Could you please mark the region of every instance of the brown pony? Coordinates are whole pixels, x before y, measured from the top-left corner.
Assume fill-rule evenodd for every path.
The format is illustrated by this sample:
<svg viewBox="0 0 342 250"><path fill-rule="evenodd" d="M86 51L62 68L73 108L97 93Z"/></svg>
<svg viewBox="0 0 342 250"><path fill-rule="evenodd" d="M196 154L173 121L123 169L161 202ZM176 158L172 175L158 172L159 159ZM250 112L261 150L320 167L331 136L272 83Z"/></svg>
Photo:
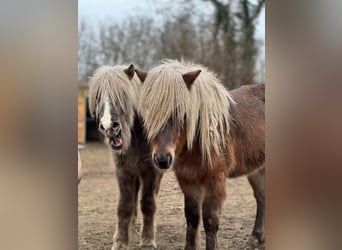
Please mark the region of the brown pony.
<svg viewBox="0 0 342 250"><path fill-rule="evenodd" d="M141 236L141 247L144 249L156 249L154 222L154 217L156 209L156 203L155 199L158 192L162 174L154 168L150 158L150 151L143 128L142 121L137 112L137 103L141 83L135 75L133 64L128 67L124 66L104 66L97 69L90 81L89 100L89 106L91 114L95 116L100 131L108 138L113 154L116 167L116 171L120 194L119 198L117 211L118 221L113 241L113 250L122 249L126 249L128 244L129 236L129 227L136 214L137 203L139 187L142 185L141 203L141 208L143 216L143 222Z"/></svg>
<svg viewBox="0 0 342 250"><path fill-rule="evenodd" d="M253 189L257 204L257 213L253 231L246 245L247 249L264 243L264 205L265 115L265 89L264 84L245 86L229 92L220 84L216 77L203 66L169 60L164 62L147 73L140 70L135 71L143 83L139 104L139 109L141 113L152 153L152 160L156 168L162 170L173 168L185 197L185 213L187 224L185 249L198 249L198 229L201 213L206 235L206 250L218 249L217 236L221 207L226 197L226 177L233 177L248 175L248 179Z"/></svg>

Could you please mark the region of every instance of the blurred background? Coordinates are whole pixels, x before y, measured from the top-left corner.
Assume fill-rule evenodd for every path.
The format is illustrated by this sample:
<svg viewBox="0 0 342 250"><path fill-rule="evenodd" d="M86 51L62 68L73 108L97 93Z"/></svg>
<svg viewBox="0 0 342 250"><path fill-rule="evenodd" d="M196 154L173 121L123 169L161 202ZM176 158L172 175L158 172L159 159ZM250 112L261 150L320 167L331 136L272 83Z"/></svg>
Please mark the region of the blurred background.
<svg viewBox="0 0 342 250"><path fill-rule="evenodd" d="M79 143L84 144L86 140L101 139L97 133L95 123L87 111L87 81L97 67L104 65L112 65L133 63L137 67L147 70L159 64L161 60L165 58L189 60L203 65L214 71L222 82L229 90L247 84L264 82L265 74L265 0L166 0L158 1L154 0L138 1L102 0L95 1L87 0L78 0L78 7L78 63L79 97Z"/></svg>
<svg viewBox="0 0 342 250"><path fill-rule="evenodd" d="M101 1L79 0L79 46L78 50L79 62L79 80L85 80L98 67L105 64L113 65L134 62L137 66L147 70L157 64L164 58L187 59L203 64L216 72L226 86L232 88L245 84L264 81L264 51L265 21L264 0L180 0L172 1L168 0L160 1L152 0L142 1L99 0Z"/></svg>
<svg viewBox="0 0 342 250"><path fill-rule="evenodd" d="M122 25L139 16L154 17L152 24L160 30L168 19L171 23L175 16L185 10L193 23L200 18L195 30L205 24L215 24L215 8L213 3L208 1L170 1L164 6L165 1L125 1L121 10L117 1L93 1L89 8L84 5L85 1L63 0L58 1L48 0L44 1L33 0L21 1L0 1L0 97L1 120L0 125L0 195L1 199L0 214L0 249L57 250L78 248L77 173L76 129L77 123L76 98L79 80L88 78L83 68L78 76L78 52L78 25L84 20L88 31L93 33L92 39L98 50L99 25ZM266 131L266 159L269 165L266 178L267 194L266 213L267 249L302 250L341 249L341 213L342 209L341 190L342 135L341 96L342 34L341 30L342 16L342 2L334 0L324 1L278 1L267 1L266 14L267 45L266 78L267 84ZM262 21L264 10L262 9L256 22L254 33L256 41L263 41L263 36L258 35L263 29ZM86 185L83 179L79 187L104 193L104 186ZM221 74L209 64L199 60L218 74ZM126 53L136 52L127 45ZM94 54L89 58L98 59L100 54ZM258 46L260 54L263 47L262 42ZM141 63L133 58L127 62ZM146 57L144 63L154 61ZM111 224L114 217L106 218ZM91 218L97 223L97 215ZM223 54L213 58L217 61ZM172 38L178 33L169 33ZM107 238L113 237L110 230ZM141 64L147 71L149 66ZM157 36L153 41L161 41ZM257 75L264 71L256 70Z"/></svg>

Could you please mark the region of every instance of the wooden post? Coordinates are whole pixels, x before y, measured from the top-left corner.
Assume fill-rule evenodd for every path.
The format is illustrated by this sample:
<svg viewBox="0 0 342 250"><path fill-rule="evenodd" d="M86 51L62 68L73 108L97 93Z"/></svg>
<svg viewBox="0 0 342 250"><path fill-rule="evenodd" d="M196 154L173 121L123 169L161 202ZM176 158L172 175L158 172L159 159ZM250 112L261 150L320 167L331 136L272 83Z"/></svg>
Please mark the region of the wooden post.
<svg viewBox="0 0 342 250"><path fill-rule="evenodd" d="M84 145L86 141L86 101L85 96L79 95L78 96L78 144L80 144Z"/></svg>

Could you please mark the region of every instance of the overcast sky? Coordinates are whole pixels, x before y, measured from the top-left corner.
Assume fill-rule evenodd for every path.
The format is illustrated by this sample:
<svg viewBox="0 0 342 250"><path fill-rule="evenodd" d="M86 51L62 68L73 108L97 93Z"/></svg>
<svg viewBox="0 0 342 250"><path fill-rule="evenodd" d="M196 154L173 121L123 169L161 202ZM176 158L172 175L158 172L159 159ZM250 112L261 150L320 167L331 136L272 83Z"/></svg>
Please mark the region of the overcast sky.
<svg viewBox="0 0 342 250"><path fill-rule="evenodd" d="M78 14L79 20L85 20L95 26L100 23L111 22L120 22L131 17L138 16L151 16L151 14L156 18L162 18L169 13L174 13L184 5L180 4L185 0L78 0ZM260 15L256 29L256 39L264 41L265 35L265 12L264 9ZM211 3L198 0L194 0L198 2L197 6L199 14L207 13L209 15L214 11ZM192 15L196 15L196 13L191 13Z"/></svg>

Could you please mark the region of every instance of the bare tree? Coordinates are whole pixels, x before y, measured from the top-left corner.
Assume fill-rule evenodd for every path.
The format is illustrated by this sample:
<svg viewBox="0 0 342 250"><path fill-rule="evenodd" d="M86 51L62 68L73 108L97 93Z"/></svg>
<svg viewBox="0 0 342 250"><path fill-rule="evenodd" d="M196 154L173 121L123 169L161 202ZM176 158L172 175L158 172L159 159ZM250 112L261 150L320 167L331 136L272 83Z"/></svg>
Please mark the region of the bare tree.
<svg viewBox="0 0 342 250"><path fill-rule="evenodd" d="M146 67L151 65L158 46L158 41L154 38L157 36L155 26L154 28L152 20L145 18L138 18L136 19L130 19L120 25L116 24L108 25L102 25L100 29L99 42L101 61L104 64L121 64L133 62L141 67Z"/></svg>
<svg viewBox="0 0 342 250"><path fill-rule="evenodd" d="M259 0L257 5L254 5L247 0L229 1L209 0L202 0L211 2L215 9L214 18L215 21L214 25L213 42L215 49L215 54L217 54L221 51L223 59L216 62L215 68L220 69L220 73L224 76L224 80L229 87L236 87L242 84L247 84L255 82L255 65L258 53L258 47L255 38L255 29L256 21L265 3L265 0ZM223 41L224 49L220 49L219 40ZM237 8L233 11L232 3L234 3ZM220 66L223 62L224 68Z"/></svg>
<svg viewBox="0 0 342 250"><path fill-rule="evenodd" d="M241 61L239 71L241 82L246 84L255 82L255 70L256 58L258 54L258 47L255 38L255 31L256 21L265 3L265 0L259 0L257 4L255 5L246 0L239 0L239 10L236 16L240 19L241 32L241 39L240 43L241 51Z"/></svg>
<svg viewBox="0 0 342 250"><path fill-rule="evenodd" d="M195 29L190 17L187 13L181 13L173 20L167 21L164 25L160 34L160 38L161 44L159 58L167 58L182 59L180 58L188 59L192 59L196 57L197 50L198 46L198 42L197 40L198 34Z"/></svg>
<svg viewBox="0 0 342 250"><path fill-rule="evenodd" d="M132 63L147 70L164 58L185 59L201 63L213 70L228 88L232 88L255 82L256 78L263 79L263 72L256 74L256 63L258 59L259 45L255 39L255 31L256 21L266 1L260 0L255 6L246 0L227 1L223 0L197 0L210 2L215 9L212 18L192 15L188 14L195 5L195 0L182 0L182 4L187 6L183 10L169 16L163 21L154 22L156 20L146 17L131 18L121 23L110 23L102 24L96 34L91 27L83 22L80 23L79 34L79 78L84 79L91 74L97 66L107 64L111 65Z"/></svg>
<svg viewBox="0 0 342 250"><path fill-rule="evenodd" d="M96 40L94 32L91 28L85 21L81 21L79 26L78 39L78 76L79 80L86 80L87 77L93 73L94 69L96 69L99 65L97 61L98 51L96 47Z"/></svg>

